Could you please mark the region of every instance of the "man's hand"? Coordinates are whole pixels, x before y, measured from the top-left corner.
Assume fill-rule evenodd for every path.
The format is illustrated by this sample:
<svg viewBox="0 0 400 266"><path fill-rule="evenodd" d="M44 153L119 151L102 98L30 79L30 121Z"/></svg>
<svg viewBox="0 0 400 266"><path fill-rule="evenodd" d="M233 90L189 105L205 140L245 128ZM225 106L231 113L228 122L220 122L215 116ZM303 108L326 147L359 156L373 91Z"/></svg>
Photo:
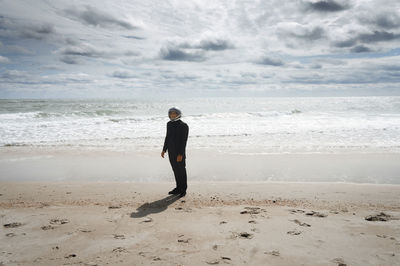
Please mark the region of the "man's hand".
<svg viewBox="0 0 400 266"><path fill-rule="evenodd" d="M164 156L165 152L163 150L161 153L161 157L164 158Z"/></svg>
<svg viewBox="0 0 400 266"><path fill-rule="evenodd" d="M178 155L177 158L177 162L181 162L183 158L183 155Z"/></svg>

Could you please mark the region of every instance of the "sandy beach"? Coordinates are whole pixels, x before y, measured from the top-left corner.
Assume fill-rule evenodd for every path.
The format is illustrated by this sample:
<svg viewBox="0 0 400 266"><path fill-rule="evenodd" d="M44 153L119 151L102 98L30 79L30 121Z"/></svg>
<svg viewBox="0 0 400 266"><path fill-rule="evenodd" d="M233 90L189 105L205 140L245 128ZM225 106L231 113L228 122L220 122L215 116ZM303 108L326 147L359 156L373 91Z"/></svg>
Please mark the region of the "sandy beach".
<svg viewBox="0 0 400 266"><path fill-rule="evenodd" d="M400 252L400 186L385 184L266 182L189 182L187 195L181 198L166 194L173 186L173 182L144 182L140 183L114 182L0 182L0 219L2 225L0 239L0 265L210 265L220 264L245 265L398 265Z"/></svg>

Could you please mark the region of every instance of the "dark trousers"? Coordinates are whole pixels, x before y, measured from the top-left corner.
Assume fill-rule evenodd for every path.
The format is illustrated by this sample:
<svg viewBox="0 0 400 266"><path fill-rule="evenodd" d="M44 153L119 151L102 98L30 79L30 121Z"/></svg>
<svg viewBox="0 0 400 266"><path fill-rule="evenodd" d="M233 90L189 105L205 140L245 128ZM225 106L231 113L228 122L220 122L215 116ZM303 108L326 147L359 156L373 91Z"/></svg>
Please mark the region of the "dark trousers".
<svg viewBox="0 0 400 266"><path fill-rule="evenodd" d="M186 165L185 161L186 157L184 154L182 160L183 161L177 162L177 156L178 154L174 152L168 151L169 159L171 165L174 173L176 184L177 189L181 191L186 191L187 187L187 180Z"/></svg>

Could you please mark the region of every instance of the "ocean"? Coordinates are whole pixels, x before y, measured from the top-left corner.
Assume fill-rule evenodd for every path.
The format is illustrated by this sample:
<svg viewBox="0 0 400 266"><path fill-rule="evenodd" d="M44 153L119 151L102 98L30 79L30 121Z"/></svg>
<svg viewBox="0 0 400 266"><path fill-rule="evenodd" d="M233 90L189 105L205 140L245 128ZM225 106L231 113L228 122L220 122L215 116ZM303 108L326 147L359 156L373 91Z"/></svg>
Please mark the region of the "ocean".
<svg viewBox="0 0 400 266"><path fill-rule="evenodd" d="M189 136L187 149L214 150L236 154L276 154L299 153L372 153L381 152L400 153L400 97L370 97L286 97L262 98L238 97L190 98L171 100L122 99L118 100L81 99L75 100L66 99L14 100L0 99L0 147L21 146L64 147L78 147L86 149L135 150L161 150L166 131L166 124L168 120L167 111L172 106L178 106L183 112L182 118L189 126Z"/></svg>

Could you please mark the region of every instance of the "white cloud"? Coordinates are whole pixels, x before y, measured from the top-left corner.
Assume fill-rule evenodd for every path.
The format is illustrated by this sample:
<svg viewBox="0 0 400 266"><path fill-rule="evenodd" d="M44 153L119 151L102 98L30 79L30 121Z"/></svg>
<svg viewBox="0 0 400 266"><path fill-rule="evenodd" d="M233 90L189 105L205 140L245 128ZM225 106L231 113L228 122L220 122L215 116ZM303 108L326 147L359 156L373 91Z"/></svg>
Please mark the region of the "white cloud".
<svg viewBox="0 0 400 266"><path fill-rule="evenodd" d="M192 95L266 92L299 93L311 90L317 93L328 93L336 84L344 94L348 89L385 91L385 86L391 91L399 79L398 61L400 44L400 3L394 0L374 1L358 0L346 1L342 0L324 1L320 0L268 1L188 1L178 0L166 2L152 0L144 1L115 1L101 2L90 0L84 2L50 1L30 1L2 1L0 13L0 63L7 63L0 72L2 87L14 88L14 84L19 84L19 91L41 85L47 88L51 84L64 87L64 91L78 92L97 90L100 95L113 95L113 91L120 93L145 93L152 96L169 88ZM86 73L84 77L76 73ZM364 87L356 87L363 83Z"/></svg>
<svg viewBox="0 0 400 266"><path fill-rule="evenodd" d="M10 61L8 58L0 55L0 63L9 63Z"/></svg>

